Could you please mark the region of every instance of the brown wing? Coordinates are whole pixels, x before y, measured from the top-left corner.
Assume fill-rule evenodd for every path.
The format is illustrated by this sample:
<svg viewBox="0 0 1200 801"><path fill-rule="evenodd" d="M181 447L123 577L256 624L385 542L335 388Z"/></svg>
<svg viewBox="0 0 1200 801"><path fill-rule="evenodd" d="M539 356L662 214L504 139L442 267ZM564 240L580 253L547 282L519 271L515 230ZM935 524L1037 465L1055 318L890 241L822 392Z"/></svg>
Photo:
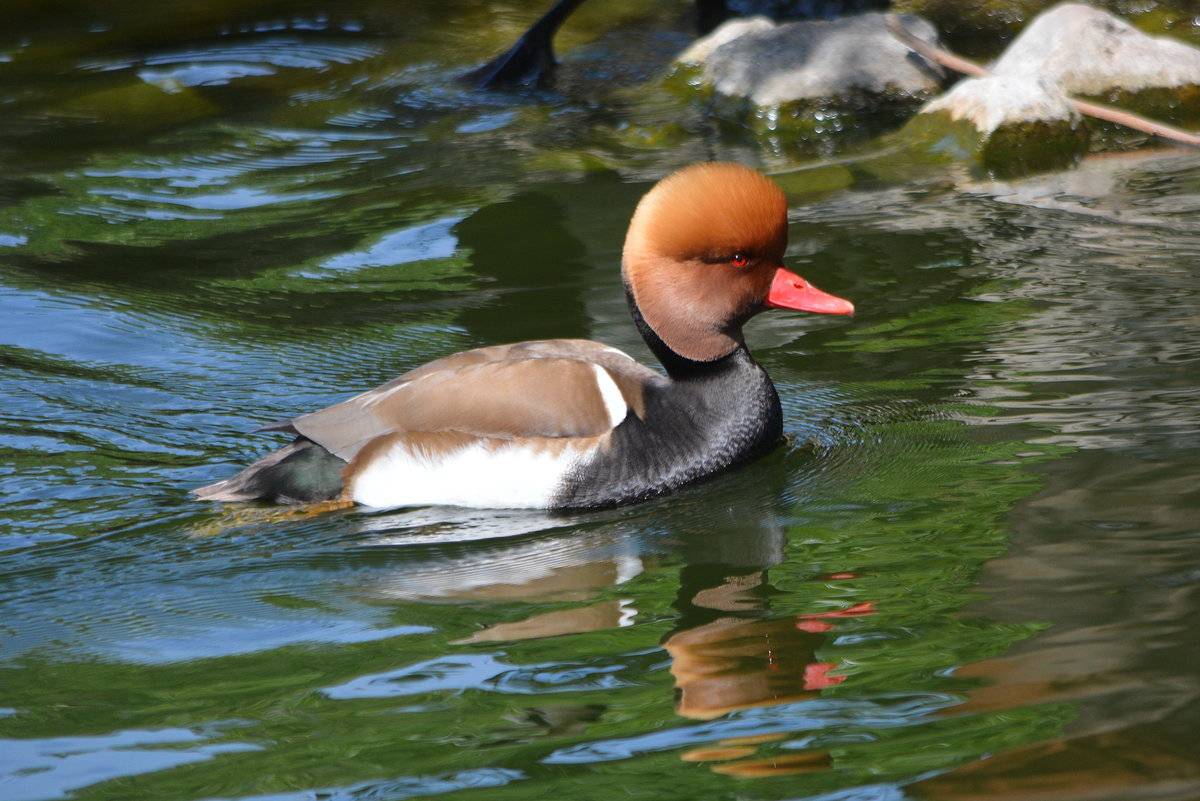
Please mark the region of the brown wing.
<svg viewBox="0 0 1200 801"><path fill-rule="evenodd" d="M365 444L380 436L401 431L454 431L497 438L597 436L614 426L595 369L600 366L617 386L626 405L639 415L643 414L643 388L663 378L617 350L587 340L546 340L470 350L431 362L377 388L334 406L292 419L290 428L349 462Z"/></svg>

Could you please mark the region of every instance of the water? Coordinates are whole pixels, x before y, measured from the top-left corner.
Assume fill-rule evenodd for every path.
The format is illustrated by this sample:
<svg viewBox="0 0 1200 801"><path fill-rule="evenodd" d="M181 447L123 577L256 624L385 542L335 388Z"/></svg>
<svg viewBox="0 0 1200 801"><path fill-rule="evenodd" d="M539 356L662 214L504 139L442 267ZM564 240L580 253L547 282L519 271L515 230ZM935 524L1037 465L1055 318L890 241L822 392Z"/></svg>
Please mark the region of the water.
<svg viewBox="0 0 1200 801"><path fill-rule="evenodd" d="M724 799L1191 799L1199 796L1200 595L1200 155L1168 150L1090 160L1075 171L1000 184L888 155L821 162L715 124L700 109L640 87L689 36L685 5L600 4L564 30L562 92L508 96L473 94L452 82L519 31L530 10L502 3L257 3L15 5L0 41L0 492L0 799L398 799L418 797ZM193 503L187 489L226 476L279 441L253 427L326 404L461 348L547 335L595 337L650 361L627 317L616 271L624 226L640 193L671 167L715 155L773 170L792 198L791 267L860 308L853 321L779 315L758 319L748 337L783 396L789 445L741 471L644 506L574 516L440 509L304 516Z"/></svg>

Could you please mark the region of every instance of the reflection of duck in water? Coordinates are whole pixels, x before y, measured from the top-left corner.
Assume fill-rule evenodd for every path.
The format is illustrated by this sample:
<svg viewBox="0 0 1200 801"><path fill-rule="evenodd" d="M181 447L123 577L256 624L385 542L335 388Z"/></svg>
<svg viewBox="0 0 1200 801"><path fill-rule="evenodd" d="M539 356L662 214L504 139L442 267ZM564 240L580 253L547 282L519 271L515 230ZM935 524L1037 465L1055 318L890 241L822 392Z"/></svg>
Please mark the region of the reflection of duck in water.
<svg viewBox="0 0 1200 801"><path fill-rule="evenodd" d="M815 664L815 652L824 636L797 629L795 618L761 618L766 578L764 571L723 576L721 584L700 590L689 604L703 604L705 614L694 616L690 627L679 629L663 643L673 660L671 671L676 678L678 714L695 719L713 719L735 710L786 703L811 697L814 691L837 681L825 675L825 666Z"/></svg>
<svg viewBox="0 0 1200 801"><path fill-rule="evenodd" d="M470 253L471 271L497 290L492 300L465 308L458 316L458 321L476 341L503 341L517 339L540 339L568 333L586 332L588 323L578 276L587 267L583 261L584 247L566 228L564 209L560 203L544 192L525 191L499 202L486 205L463 219L453 229L459 245ZM551 280L546 279L546 266L555 265ZM528 225L531 220L537 220L537 226Z"/></svg>
<svg viewBox="0 0 1200 801"><path fill-rule="evenodd" d="M663 376L611 347L585 340L545 340L471 350L432 362L378 388L331 407L268 428L295 434L293 443L259 460L232 478L195 491L199 498L224 501L265 500L294 503L335 500L377 507L440 505L569 509L605 507L649 499L760 456L780 443L783 412L773 384L745 347L741 326L768 307L828 314L851 314L854 305L817 289L781 266L787 242L787 203L777 186L756 172L735 164L704 164L686 168L660 182L637 205L625 243L622 271L635 324L668 373Z"/></svg>
<svg viewBox="0 0 1200 801"><path fill-rule="evenodd" d="M365 517L358 521L378 546L404 545L368 549L373 558L395 565L386 580L361 588L375 598L433 603L498 602L501 609L487 613L477 629L453 632L454 644L468 652L488 653L503 661L503 644L544 638L573 637L658 620L655 601L643 608L644 588L672 581L670 564L680 564L675 595L676 627L662 641L676 689L675 710L683 717L706 721L740 710L805 700L844 680L831 666L815 656L840 616L866 612L864 608L800 616L771 614L770 599L779 593L768 584L768 571L783 562L786 537L780 521L787 490L795 488L795 476L770 464L744 471L706 493L702 504L686 490L681 498L620 516L606 513L561 517L453 509L408 511ZM684 760L709 762L717 772L754 776L824 769L829 760L825 752L756 753L758 745L784 739L787 735L769 728L759 736L719 740L685 751ZM573 704L554 696L541 703L514 710L494 735L502 743L581 734L608 714L605 704ZM450 528L460 528L474 516L480 526L495 518L542 528L564 522L562 530L532 537L424 545L420 533L409 538L404 529L435 513L447 516ZM514 600L522 602L511 616L503 613ZM549 643L537 651L543 655L557 652ZM851 574L835 574L825 580L851 579ZM644 636L635 653L647 654ZM554 604L529 610L527 602ZM506 526L494 535L523 530Z"/></svg>
<svg viewBox="0 0 1200 801"><path fill-rule="evenodd" d="M735 711L795 702L815 697L822 689L840 684L845 678L831 672L835 665L817 660L816 652L833 626L818 615L770 617L768 568L783 561L783 533L765 528L751 528L738 535L697 541L688 555L688 564L683 568L676 606L680 613L678 626L663 642L672 659L671 670L676 686L676 712L687 718L711 720ZM825 752L802 751L750 759L759 744L784 739L783 733L721 740L714 745L691 749L682 755L684 760L712 762L716 772L749 777L787 774L826 769L830 760Z"/></svg>

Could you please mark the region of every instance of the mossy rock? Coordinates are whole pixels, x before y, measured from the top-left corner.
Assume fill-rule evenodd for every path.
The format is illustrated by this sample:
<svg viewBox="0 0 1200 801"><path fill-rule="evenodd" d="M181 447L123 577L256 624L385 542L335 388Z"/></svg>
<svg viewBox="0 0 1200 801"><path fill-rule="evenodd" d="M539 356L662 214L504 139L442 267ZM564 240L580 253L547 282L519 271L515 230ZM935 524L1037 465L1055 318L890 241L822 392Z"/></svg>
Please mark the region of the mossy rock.
<svg viewBox="0 0 1200 801"><path fill-rule="evenodd" d="M967 120L954 120L945 110L917 115L897 136L898 141L913 158L930 161L965 162L975 173L1000 178L1006 178L1073 167L1089 149L1089 131L1081 122L1062 120L1045 121L1039 120L1004 123L986 135Z"/></svg>
<svg viewBox="0 0 1200 801"><path fill-rule="evenodd" d="M993 176L1003 178L1074 167L1087 151L1090 139L1086 125L1060 121L1031 121L1003 125L982 140L978 153L979 164Z"/></svg>
<svg viewBox="0 0 1200 801"><path fill-rule="evenodd" d="M696 98L704 107L706 113L714 117L728 129L747 131L759 139L769 141L786 155L807 155L839 151L856 144L861 144L901 126L929 99L928 95L856 92L841 97L791 102L772 107L762 107L745 98L736 98L713 94Z"/></svg>
<svg viewBox="0 0 1200 801"><path fill-rule="evenodd" d="M790 133L804 137L845 136L852 135L856 129L866 128L866 133L878 133L883 129L894 127L902 123L931 98L931 94L917 95L885 92L879 93L855 92L844 96L786 103L774 108L755 108L745 119L759 133Z"/></svg>
<svg viewBox="0 0 1200 801"><path fill-rule="evenodd" d="M679 55L671 73L664 79L663 88L694 103L726 125L749 130L784 150L799 153L837 149L897 127L943 88L941 68L917 57L888 30L889 16L877 12L827 20L813 20L776 24L760 16L727 22ZM929 21L907 16L902 22L918 37L936 44L936 33Z"/></svg>

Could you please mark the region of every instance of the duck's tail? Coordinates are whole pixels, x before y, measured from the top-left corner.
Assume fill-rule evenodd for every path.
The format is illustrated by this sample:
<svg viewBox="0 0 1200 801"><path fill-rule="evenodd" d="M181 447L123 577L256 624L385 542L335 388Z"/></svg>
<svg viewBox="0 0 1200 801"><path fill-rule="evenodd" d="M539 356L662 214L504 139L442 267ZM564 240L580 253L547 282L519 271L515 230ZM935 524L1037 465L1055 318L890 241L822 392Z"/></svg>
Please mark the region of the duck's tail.
<svg viewBox="0 0 1200 801"><path fill-rule="evenodd" d="M286 504L309 503L333 500L339 497L343 488L342 473L346 463L316 443L303 437L298 437L292 443L267 455L248 466L231 478L192 490L193 495L200 500L228 502L261 500Z"/></svg>

